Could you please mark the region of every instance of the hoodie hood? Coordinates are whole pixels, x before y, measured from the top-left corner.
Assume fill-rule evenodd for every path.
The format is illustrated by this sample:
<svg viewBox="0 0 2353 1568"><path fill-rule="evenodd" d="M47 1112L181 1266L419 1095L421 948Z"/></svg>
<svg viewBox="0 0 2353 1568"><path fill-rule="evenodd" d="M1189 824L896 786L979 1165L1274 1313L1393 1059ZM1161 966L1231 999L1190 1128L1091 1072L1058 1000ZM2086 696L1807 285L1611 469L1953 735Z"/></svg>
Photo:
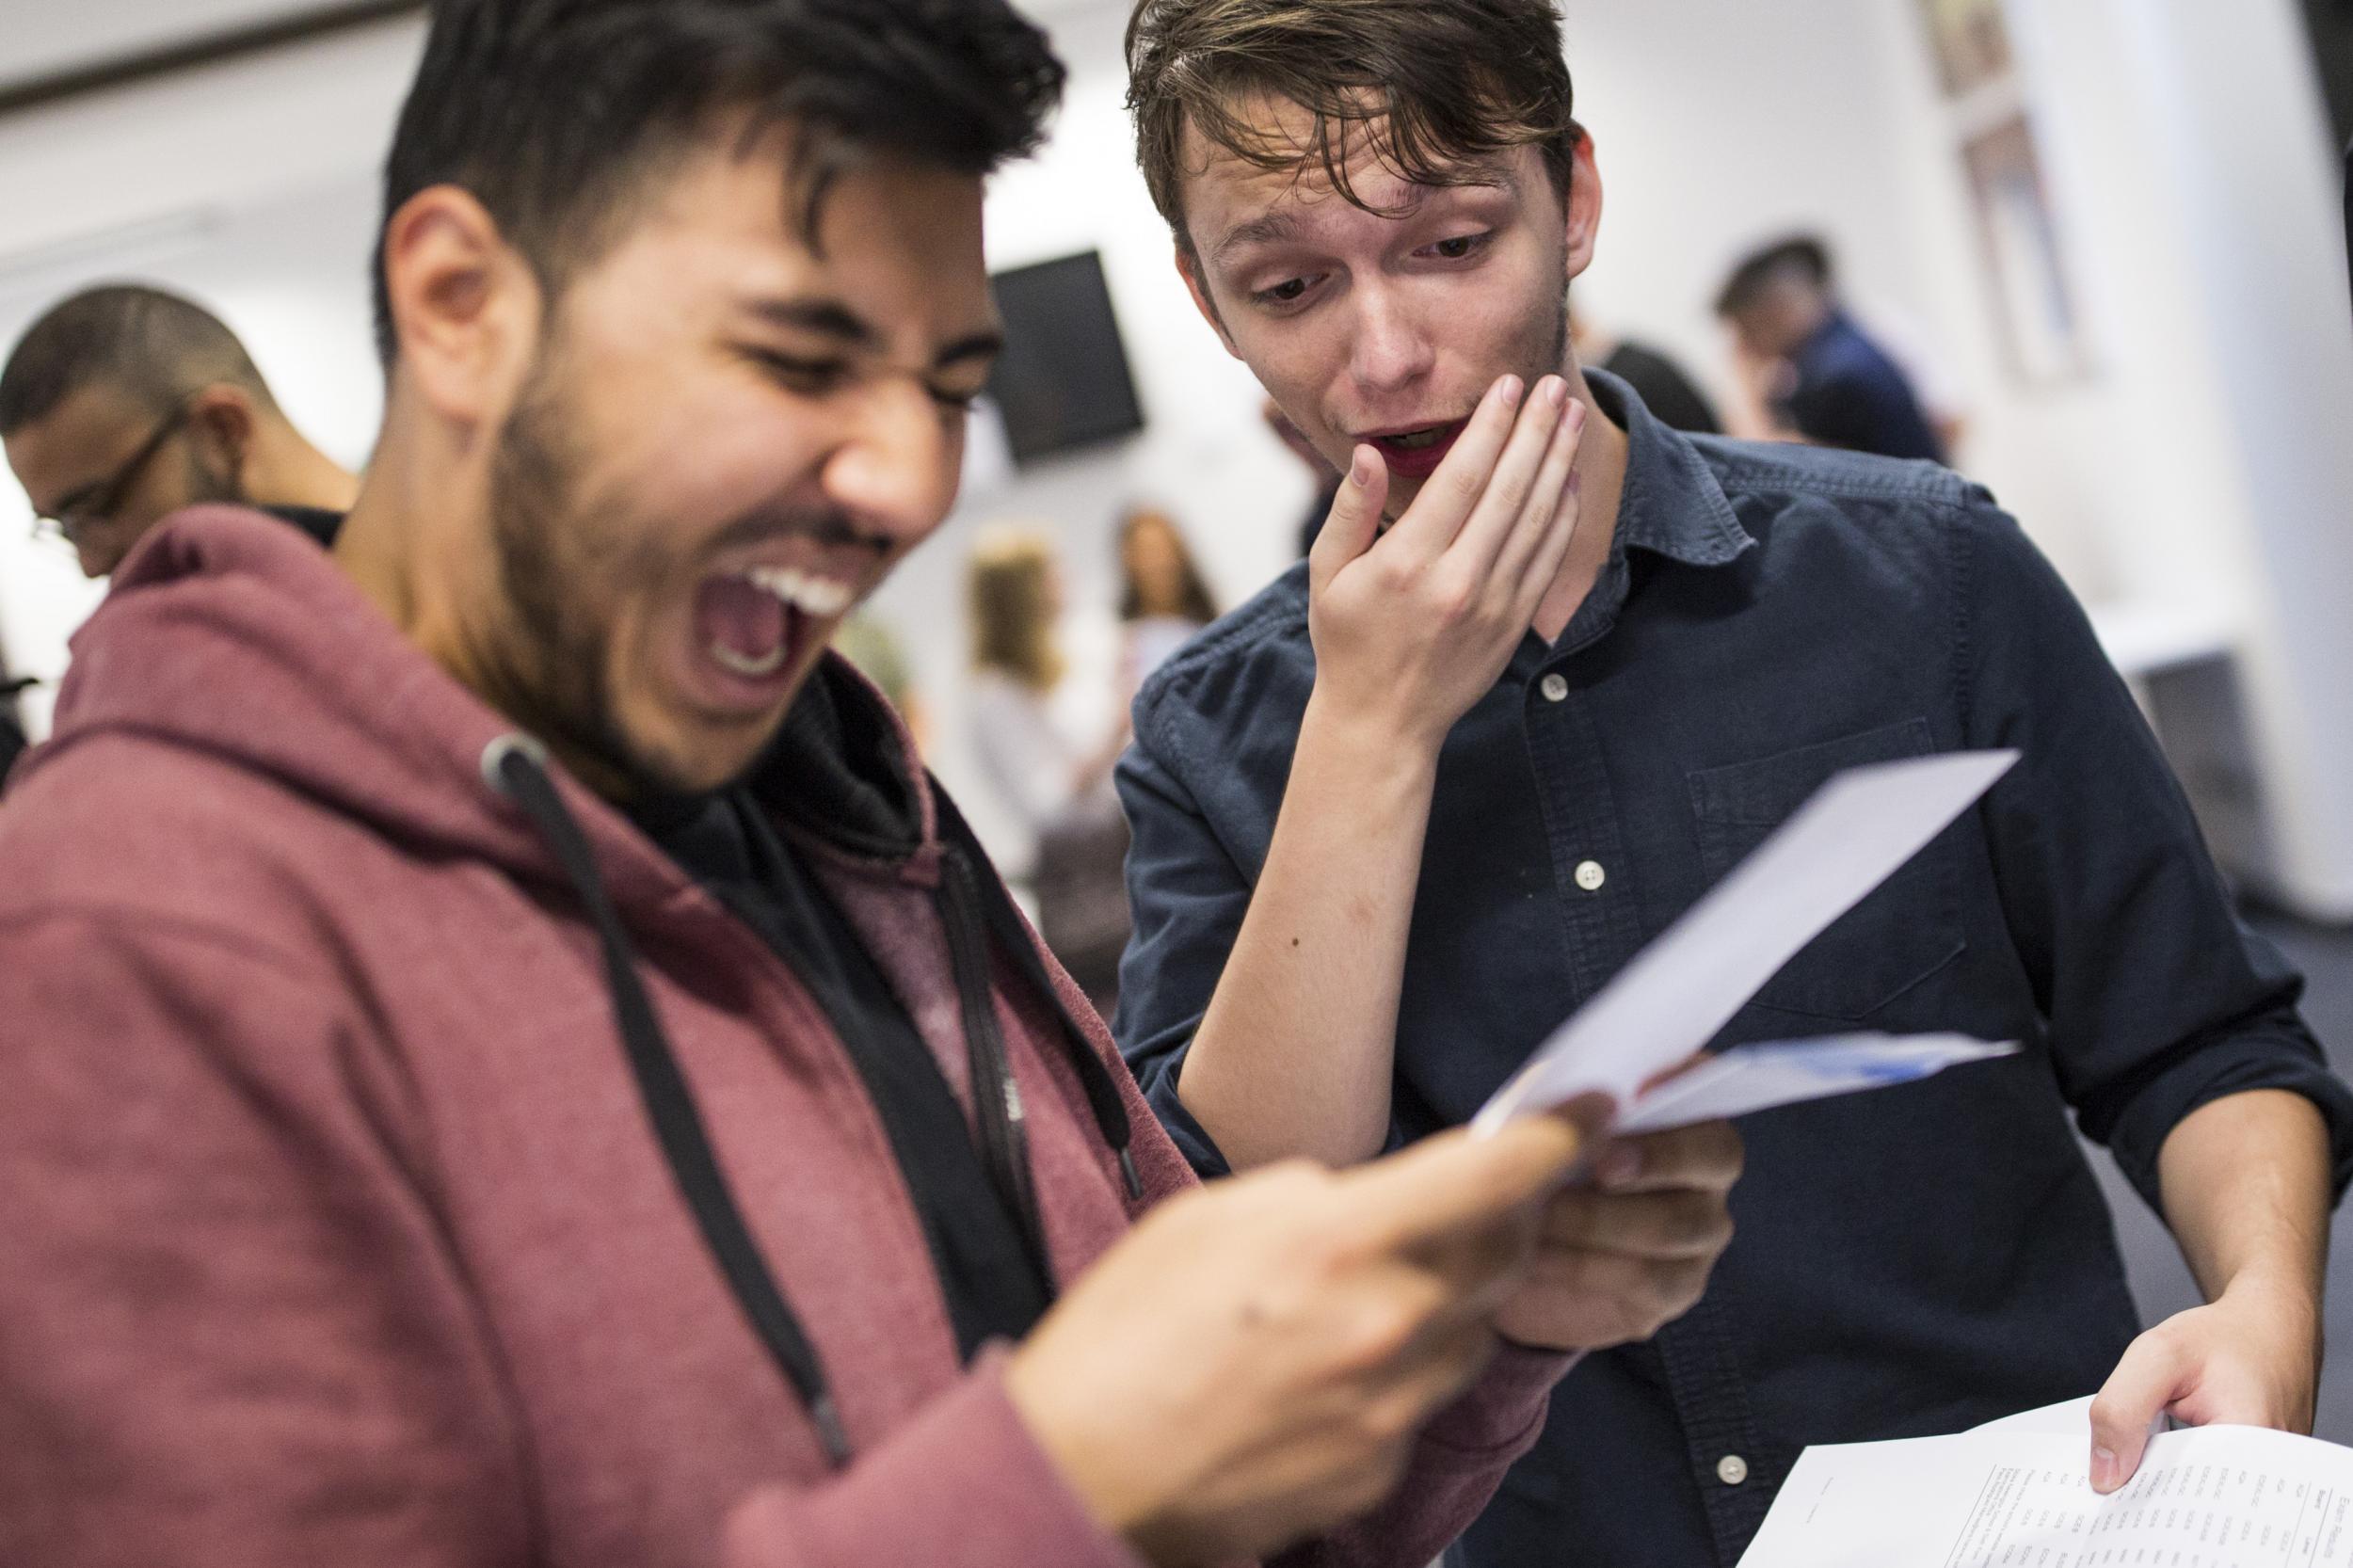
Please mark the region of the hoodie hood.
<svg viewBox="0 0 2353 1568"><path fill-rule="evenodd" d="M72 640L73 664L60 690L53 738L23 764L27 778L91 737L124 732L208 753L324 804L414 851L478 859L530 883L562 880L540 838L483 775L488 748L519 728L411 643L312 538L263 514L238 506L185 509L151 533L117 573L109 595ZM937 855L937 808L909 736L890 710L847 662L828 651L747 782L801 836L840 856L927 878ZM675 893L682 874L610 805L552 768L564 804L587 830L616 902L625 907Z"/></svg>

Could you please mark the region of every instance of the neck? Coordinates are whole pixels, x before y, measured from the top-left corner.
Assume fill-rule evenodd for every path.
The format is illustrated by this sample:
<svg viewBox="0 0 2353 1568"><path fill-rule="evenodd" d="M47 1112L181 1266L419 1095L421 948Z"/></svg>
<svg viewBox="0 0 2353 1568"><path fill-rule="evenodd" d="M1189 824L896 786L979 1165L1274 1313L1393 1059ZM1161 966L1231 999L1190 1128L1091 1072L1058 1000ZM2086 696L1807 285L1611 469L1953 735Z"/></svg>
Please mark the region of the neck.
<svg viewBox="0 0 2353 1568"><path fill-rule="evenodd" d="M1605 415L1595 402L1581 369L1573 360L1566 370L1571 398L1584 404L1589 413L1577 463L1579 514L1568 552L1554 584L1539 606L1532 628L1546 643L1557 641L1589 594L1609 559L1617 526L1625 480L1629 444L1626 432Z"/></svg>
<svg viewBox="0 0 2353 1568"><path fill-rule="evenodd" d="M328 457L307 440L289 428L256 456L263 459L249 478L249 490L263 504L308 507L340 513L350 511L361 488L357 477Z"/></svg>
<svg viewBox="0 0 2353 1568"><path fill-rule="evenodd" d="M426 444L391 421L336 538L332 555L363 595L399 632L483 702L546 745L555 761L596 794L624 806L640 792L629 777L550 726L533 720L533 709L479 652L490 639L470 632L457 583L495 581L497 570L480 502L454 453L437 445L431 461L416 456Z"/></svg>

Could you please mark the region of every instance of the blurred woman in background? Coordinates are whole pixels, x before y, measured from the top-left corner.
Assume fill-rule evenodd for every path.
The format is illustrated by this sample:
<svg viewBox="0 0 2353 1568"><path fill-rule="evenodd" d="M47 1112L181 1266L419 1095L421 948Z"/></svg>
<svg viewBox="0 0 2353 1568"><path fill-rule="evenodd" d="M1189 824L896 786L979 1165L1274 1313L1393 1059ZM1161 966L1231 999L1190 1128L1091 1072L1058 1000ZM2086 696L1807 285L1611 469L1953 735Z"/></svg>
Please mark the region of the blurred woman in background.
<svg viewBox="0 0 2353 1568"><path fill-rule="evenodd" d="M1131 507L1122 519L1120 543L1123 585L1119 612L1124 634L1121 693L1128 699L1157 666L1217 616L1217 611L1203 578L1174 520L1157 508Z"/></svg>
<svg viewBox="0 0 2353 1568"><path fill-rule="evenodd" d="M991 855L1016 887L1026 882L1034 896L1041 935L1097 1005L1109 1011L1129 923L1121 875L1128 834L1109 776L1128 739L1124 710L1107 731L1086 712L1088 692L1074 689L1059 637L1064 603L1061 568L1051 541L1041 530L998 525L982 533L967 570L973 667L968 715L974 759L1018 839L989 844Z"/></svg>

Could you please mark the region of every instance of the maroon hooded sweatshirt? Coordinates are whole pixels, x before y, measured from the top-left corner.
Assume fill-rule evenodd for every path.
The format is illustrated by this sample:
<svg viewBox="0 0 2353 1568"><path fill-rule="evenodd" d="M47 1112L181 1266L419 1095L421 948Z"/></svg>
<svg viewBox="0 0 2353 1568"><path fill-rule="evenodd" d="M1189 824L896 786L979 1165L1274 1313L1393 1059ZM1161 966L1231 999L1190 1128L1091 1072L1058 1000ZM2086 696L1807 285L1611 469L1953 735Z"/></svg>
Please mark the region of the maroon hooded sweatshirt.
<svg viewBox="0 0 2353 1568"><path fill-rule="evenodd" d="M607 804L556 776L753 1239L824 1364L854 1458L840 1465L720 1272L654 1132L616 1033L615 990L579 885L482 763L510 726L400 635L311 539L249 513L213 507L184 514L142 545L77 641L52 742L23 763L0 809L0 1563L22 1564L901 1568L1129 1565L1028 1433L1002 1388L1000 1351L961 1366L923 1233L856 1067L792 969ZM869 946L971 1114L960 1000L941 914L942 807L880 702L838 663L824 671L756 787ZM1100 1024L1051 960L1010 962L999 946L985 986L1026 1115L1029 1163L1053 1272L1067 1281L1191 1176L1137 1096ZM1561 1358L1512 1352L1425 1432L1405 1485L1374 1518L1294 1554L1301 1562L1418 1567L1469 1520L1537 1430ZM853 732L879 738L898 790L847 786L837 752ZM1110 1138L1121 1119L1137 1176L1134 1198Z"/></svg>

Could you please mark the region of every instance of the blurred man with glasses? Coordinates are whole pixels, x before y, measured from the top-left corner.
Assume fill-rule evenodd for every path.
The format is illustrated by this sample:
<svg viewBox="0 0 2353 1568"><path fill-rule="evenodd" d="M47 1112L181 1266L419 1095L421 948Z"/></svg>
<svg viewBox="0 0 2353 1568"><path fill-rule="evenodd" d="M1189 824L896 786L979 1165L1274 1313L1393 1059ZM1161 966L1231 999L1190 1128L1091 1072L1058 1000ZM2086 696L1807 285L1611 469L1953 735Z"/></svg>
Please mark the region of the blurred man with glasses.
<svg viewBox="0 0 2353 1568"><path fill-rule="evenodd" d="M108 285L79 293L55 306L26 331L0 371L0 443L37 516L36 533L62 538L92 579L111 574L154 524L184 506L202 502L240 502L270 511L328 543L357 492L357 480L299 433L283 414L243 344L217 317L185 298L141 285Z"/></svg>

